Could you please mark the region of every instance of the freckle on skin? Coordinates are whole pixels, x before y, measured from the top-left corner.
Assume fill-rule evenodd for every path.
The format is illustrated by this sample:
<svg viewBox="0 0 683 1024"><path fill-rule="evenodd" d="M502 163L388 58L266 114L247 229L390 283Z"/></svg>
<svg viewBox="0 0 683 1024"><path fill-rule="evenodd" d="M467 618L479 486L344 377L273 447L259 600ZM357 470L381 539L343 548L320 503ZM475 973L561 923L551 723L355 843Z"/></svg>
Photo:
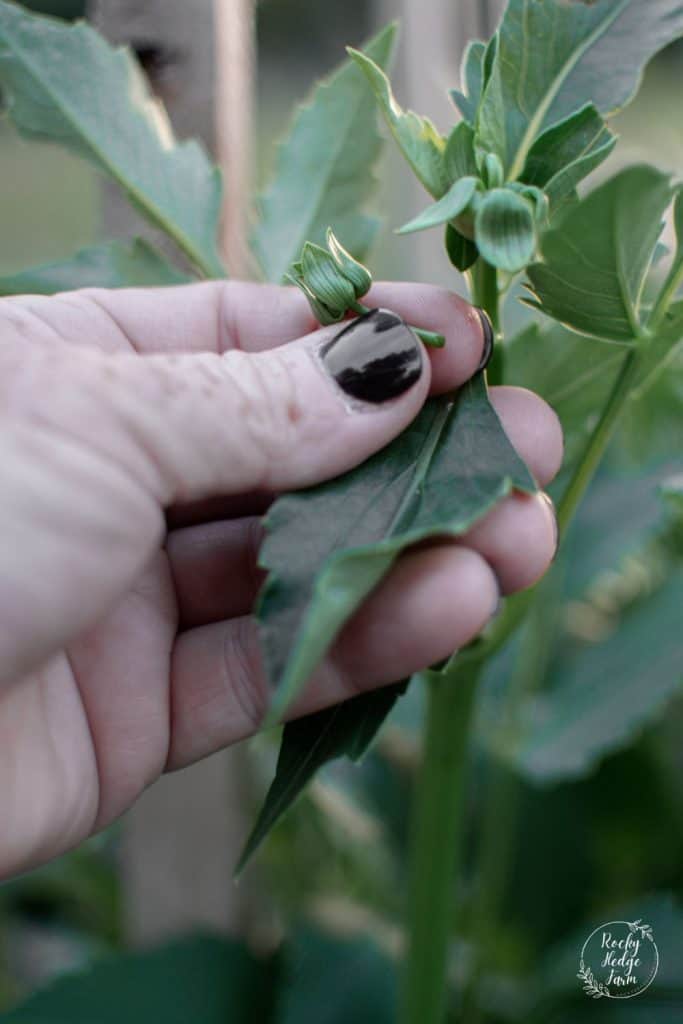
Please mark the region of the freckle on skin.
<svg viewBox="0 0 683 1024"><path fill-rule="evenodd" d="M187 389L187 385L182 376L172 372L165 368L159 375L159 382L162 394L168 397L175 397L182 393Z"/></svg>
<svg viewBox="0 0 683 1024"><path fill-rule="evenodd" d="M302 411L299 405L294 401L290 401L287 406L287 414L288 420L292 425L296 425L302 418Z"/></svg>

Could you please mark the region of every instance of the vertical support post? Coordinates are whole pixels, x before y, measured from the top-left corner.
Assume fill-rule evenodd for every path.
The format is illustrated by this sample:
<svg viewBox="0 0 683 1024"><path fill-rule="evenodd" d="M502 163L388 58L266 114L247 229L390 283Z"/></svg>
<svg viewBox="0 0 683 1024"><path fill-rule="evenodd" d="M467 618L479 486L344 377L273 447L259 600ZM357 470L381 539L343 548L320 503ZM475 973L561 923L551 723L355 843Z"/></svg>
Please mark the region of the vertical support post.
<svg viewBox="0 0 683 1024"><path fill-rule="evenodd" d="M141 944L159 941L192 928L201 927L243 933L251 916L250 886L235 887L231 875L247 826L243 810L247 768L243 747L219 753L183 772L164 777L147 791L126 816L122 847L122 866L126 923L131 942ZM214 150L215 110L220 110L222 156L233 182L227 184L228 210L224 239L230 264L240 272L245 264L243 245L249 182L251 64L249 47L230 39L232 16L240 8L239 33L248 32L249 19L240 15L249 0L215 0L222 10L221 42L215 47L214 0L104 0L91 0L91 18L111 42L129 44L138 52L152 85L165 104L178 137L200 136L210 150ZM122 236L141 231L140 220L114 188L106 188L103 214L107 234ZM234 46L243 54L233 67L215 68L216 60L228 65ZM215 103L216 82L221 96Z"/></svg>
<svg viewBox="0 0 683 1024"><path fill-rule="evenodd" d="M215 123L216 151L219 164L223 170L226 189L221 231L222 251L232 277L251 277L252 266L248 243L248 212L252 189L252 142L254 111L253 91L255 52L253 0L214 0L216 72Z"/></svg>

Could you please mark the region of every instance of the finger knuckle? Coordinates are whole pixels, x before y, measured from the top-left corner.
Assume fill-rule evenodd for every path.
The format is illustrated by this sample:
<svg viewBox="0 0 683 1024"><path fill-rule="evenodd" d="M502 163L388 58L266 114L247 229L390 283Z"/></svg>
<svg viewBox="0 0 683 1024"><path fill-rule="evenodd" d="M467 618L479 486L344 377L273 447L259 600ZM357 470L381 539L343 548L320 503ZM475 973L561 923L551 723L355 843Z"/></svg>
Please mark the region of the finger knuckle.
<svg viewBox="0 0 683 1024"><path fill-rule="evenodd" d="M223 652L225 669L226 685L233 697L238 711L245 721L250 731L256 731L260 726L264 718L268 705L266 683L262 667L261 656L257 632L251 619L245 617L234 620L226 631Z"/></svg>
<svg viewBox="0 0 683 1024"><path fill-rule="evenodd" d="M234 388L235 420L239 425L239 442L242 456L253 467L259 466L259 486L269 487L272 469L280 464L295 444L298 424L302 417L302 405L298 396L295 375L289 362L277 353L268 353L268 359L233 351L223 357Z"/></svg>

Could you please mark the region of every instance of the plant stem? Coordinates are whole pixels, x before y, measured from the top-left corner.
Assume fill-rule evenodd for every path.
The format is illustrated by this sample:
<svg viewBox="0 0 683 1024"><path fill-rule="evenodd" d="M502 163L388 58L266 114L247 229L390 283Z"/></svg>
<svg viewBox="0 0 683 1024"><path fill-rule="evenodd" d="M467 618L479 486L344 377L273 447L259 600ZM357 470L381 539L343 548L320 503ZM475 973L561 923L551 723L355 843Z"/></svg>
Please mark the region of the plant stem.
<svg viewBox="0 0 683 1024"><path fill-rule="evenodd" d="M557 506L557 513L560 536L564 536L613 436L620 417L630 396L631 385L637 373L640 353L632 349L624 359L618 376L596 427L586 444L574 471ZM523 621L535 602L538 590L536 586L506 599L502 611L487 632L477 643L476 655L479 659L485 660L501 649Z"/></svg>
<svg viewBox="0 0 683 1024"><path fill-rule="evenodd" d="M487 965L485 955L488 944L499 925L517 841L517 818L523 785L511 765L496 758L490 758L483 794L483 806L479 815L481 820L480 835L476 845L477 879L470 938L473 949L473 967L464 992L462 1018L469 1024L479 1024L483 1010L477 994ZM556 576L551 574L539 587L540 593L526 618L527 631L498 713L496 727L508 749L513 750L520 737L519 711L523 701L540 688L545 677L552 652L560 604L561 587Z"/></svg>
<svg viewBox="0 0 683 1024"><path fill-rule="evenodd" d="M503 339L500 309L500 295L497 269L480 259L475 264L472 274L472 295L474 304L485 310L490 317L494 331L494 351L487 370L487 379L492 384L501 384L503 379L504 365Z"/></svg>
<svg viewBox="0 0 683 1024"><path fill-rule="evenodd" d="M423 755L414 796L415 811L412 837L406 963L400 1021L404 1024L442 1024L446 1008L449 938L452 924L454 885L459 873L458 868L464 780L470 719L480 666L466 657L454 664L447 674L425 673L428 703Z"/></svg>
<svg viewBox="0 0 683 1024"><path fill-rule="evenodd" d="M402 1024L443 1024L448 986L448 950L453 914L453 900L459 873L459 852L468 739L476 686L484 662L477 652L454 655L444 672L425 673L428 707L422 762L413 799L414 813L410 870L406 963L401 1014ZM472 273L473 302L490 315L500 352L501 333L498 278L496 269L480 261ZM498 374L503 371L499 361Z"/></svg>
<svg viewBox="0 0 683 1024"><path fill-rule="evenodd" d="M484 892L478 911L477 939L480 946L493 931L505 881L506 851L500 841L501 835L509 844L515 816L517 785L511 774L501 767L494 766L484 814L484 829L480 886ZM605 407L558 505L557 512L561 535L568 527L613 435L630 395L631 385L638 369L639 354L636 349L626 355ZM547 611L537 599L540 587L517 595L507 601L504 611L480 646L478 655L483 661L502 647L531 609L538 615ZM468 985L465 1002L467 1024L474 1024L479 1018L477 991L483 966L481 947L476 952L474 973ZM536 666L534 672L526 665L523 677L526 688L534 677L538 683L543 670ZM504 713L512 720L516 704L515 695L510 693ZM546 623L540 635L546 637L552 633Z"/></svg>
<svg viewBox="0 0 683 1024"><path fill-rule="evenodd" d="M671 304L683 283L683 261L674 265L664 285L654 308L651 313L647 326L649 332L654 333L659 326L662 320L668 311Z"/></svg>
<svg viewBox="0 0 683 1024"><path fill-rule="evenodd" d="M415 794L415 816L411 864L407 959L401 1024L443 1024L447 989L447 961L454 883L458 876L458 853L468 734L476 683L487 656L499 649L515 630L534 600L528 593L511 599L507 610L488 635L469 655L456 655L444 674L428 673L428 710L423 759ZM567 528L607 448L629 396L638 366L638 352L634 349L627 354L597 426L587 444L558 506L558 517L561 533ZM500 332L499 301L496 271L482 263L474 277L474 301L490 314L497 336Z"/></svg>
<svg viewBox="0 0 683 1024"><path fill-rule="evenodd" d="M638 352L634 348L626 356L599 421L586 445L570 480L557 507L557 514L560 533L563 534L571 521L582 498L612 438L619 418L630 395L630 388L638 367Z"/></svg>

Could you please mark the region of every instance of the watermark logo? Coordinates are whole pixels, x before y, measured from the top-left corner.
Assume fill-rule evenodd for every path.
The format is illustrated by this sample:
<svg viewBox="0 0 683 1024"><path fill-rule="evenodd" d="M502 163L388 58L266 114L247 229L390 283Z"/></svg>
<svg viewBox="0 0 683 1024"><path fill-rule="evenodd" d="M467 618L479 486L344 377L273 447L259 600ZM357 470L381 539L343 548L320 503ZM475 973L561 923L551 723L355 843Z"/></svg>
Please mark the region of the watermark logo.
<svg viewBox="0 0 683 1024"><path fill-rule="evenodd" d="M633 922L621 921L611 921L596 928L587 939L581 951L578 977L582 983L585 994L594 999L604 998L625 999L639 995L647 989L656 976L659 965L659 955L651 927L639 920Z"/></svg>

